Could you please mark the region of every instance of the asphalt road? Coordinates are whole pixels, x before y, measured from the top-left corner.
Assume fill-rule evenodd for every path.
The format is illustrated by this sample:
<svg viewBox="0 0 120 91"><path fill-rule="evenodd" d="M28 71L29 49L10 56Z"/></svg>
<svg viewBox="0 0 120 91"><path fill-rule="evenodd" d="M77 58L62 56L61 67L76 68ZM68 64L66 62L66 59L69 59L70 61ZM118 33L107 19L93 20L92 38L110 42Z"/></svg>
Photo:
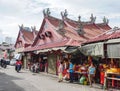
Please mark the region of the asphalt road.
<svg viewBox="0 0 120 91"><path fill-rule="evenodd" d="M92 85L94 86L91 88L89 86L77 84L75 83L70 83L65 81L60 83L58 83L58 81L57 77L49 74L43 73L35 74L37 73L32 73L27 70L22 70L20 71L22 72L18 73L14 70L14 66L8 66L6 69L0 68L0 91L105 91L101 89L100 86L96 85ZM120 91L120 90L113 90L116 91Z"/></svg>
<svg viewBox="0 0 120 91"><path fill-rule="evenodd" d="M30 81L27 81L23 78L25 78L25 76L24 74L28 72L23 71L19 73L18 73L15 71L13 66L10 66L5 69L3 68L0 68L0 91L41 91L39 90L33 86L33 85L28 82ZM22 76L23 74L24 76Z"/></svg>

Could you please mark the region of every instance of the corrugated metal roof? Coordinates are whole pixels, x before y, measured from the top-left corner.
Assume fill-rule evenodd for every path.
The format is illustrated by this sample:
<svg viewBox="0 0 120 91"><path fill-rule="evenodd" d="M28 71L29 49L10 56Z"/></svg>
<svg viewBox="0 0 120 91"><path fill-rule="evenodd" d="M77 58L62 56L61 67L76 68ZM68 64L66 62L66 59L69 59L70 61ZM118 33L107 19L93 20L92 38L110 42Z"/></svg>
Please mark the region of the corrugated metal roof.
<svg viewBox="0 0 120 91"><path fill-rule="evenodd" d="M91 39L85 42L86 43L96 42L103 41L107 40L112 39L120 38L120 29L119 28L117 29L112 29L98 36L93 38L94 39Z"/></svg>

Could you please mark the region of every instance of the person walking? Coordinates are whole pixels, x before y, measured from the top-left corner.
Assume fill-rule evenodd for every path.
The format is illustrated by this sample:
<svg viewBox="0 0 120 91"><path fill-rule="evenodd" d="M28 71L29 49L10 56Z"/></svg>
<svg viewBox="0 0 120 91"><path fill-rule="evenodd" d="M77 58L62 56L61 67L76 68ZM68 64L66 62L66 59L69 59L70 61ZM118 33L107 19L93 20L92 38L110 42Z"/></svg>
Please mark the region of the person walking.
<svg viewBox="0 0 120 91"><path fill-rule="evenodd" d="M58 69L58 78L59 78L58 82L62 82L63 80L63 73L62 75L63 71L63 62L61 61L59 66Z"/></svg>
<svg viewBox="0 0 120 91"><path fill-rule="evenodd" d="M96 71L96 69L93 64L92 62L90 66L88 69L88 75L90 86L91 88L92 86L92 82L96 83L95 82L94 79Z"/></svg>

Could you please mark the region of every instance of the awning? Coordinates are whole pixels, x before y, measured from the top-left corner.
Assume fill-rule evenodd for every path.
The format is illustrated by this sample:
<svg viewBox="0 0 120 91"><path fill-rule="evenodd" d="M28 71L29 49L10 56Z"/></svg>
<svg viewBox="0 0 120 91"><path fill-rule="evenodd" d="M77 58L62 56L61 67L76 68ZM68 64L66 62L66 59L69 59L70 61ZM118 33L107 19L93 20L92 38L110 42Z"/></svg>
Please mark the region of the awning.
<svg viewBox="0 0 120 91"><path fill-rule="evenodd" d="M117 44L107 44L107 57L110 58L120 58L120 43L115 43Z"/></svg>
<svg viewBox="0 0 120 91"><path fill-rule="evenodd" d="M46 52L54 50L54 51L59 50L65 51L64 50L67 48L65 47L57 47L53 48L45 49L39 50L38 49L37 54L42 52Z"/></svg>
<svg viewBox="0 0 120 91"><path fill-rule="evenodd" d="M54 48L50 48L53 50L65 50L67 48L65 47L58 47Z"/></svg>
<svg viewBox="0 0 120 91"><path fill-rule="evenodd" d="M95 43L89 44L82 46L80 46L82 47L78 49L83 53L83 54L93 56L99 56L104 57L104 53L103 44L105 43L102 42L98 42L100 43Z"/></svg>
<svg viewBox="0 0 120 91"><path fill-rule="evenodd" d="M77 51L78 49L78 47L72 46L68 46L64 51L63 49L64 52L69 53L73 53Z"/></svg>
<svg viewBox="0 0 120 91"><path fill-rule="evenodd" d="M52 50L50 49L43 49L41 50L37 50L37 54L44 52L47 52Z"/></svg>
<svg viewBox="0 0 120 91"><path fill-rule="evenodd" d="M46 49L40 50L37 51L37 55L39 53L46 52L54 50L54 51L61 50L66 53L72 53L78 50L78 47L72 46L65 47L67 46L63 47L59 47Z"/></svg>

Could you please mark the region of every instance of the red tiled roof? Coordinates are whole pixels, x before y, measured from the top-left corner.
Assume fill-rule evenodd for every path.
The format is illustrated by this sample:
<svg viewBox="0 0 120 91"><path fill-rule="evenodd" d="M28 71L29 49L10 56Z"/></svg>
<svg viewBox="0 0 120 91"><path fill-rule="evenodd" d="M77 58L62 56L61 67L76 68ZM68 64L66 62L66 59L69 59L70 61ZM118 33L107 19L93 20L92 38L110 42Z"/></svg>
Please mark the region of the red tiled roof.
<svg viewBox="0 0 120 91"><path fill-rule="evenodd" d="M66 46L80 46L80 42L70 39L66 39L68 40L64 40L57 42L45 44L32 47L25 48L24 52L31 51L39 50L43 49L47 49L52 48Z"/></svg>
<svg viewBox="0 0 120 91"><path fill-rule="evenodd" d="M111 28L108 25L101 25L101 28L99 27L95 23L90 23L90 22L81 22L83 26L83 30L84 30L85 34L84 34L84 37L87 37L88 39L96 36L104 32L104 31L101 31L101 28L102 28L102 30L104 29L109 30ZM77 28L79 26L79 22L78 21L71 20L67 18L66 22L71 26L75 28ZM99 24L100 25L100 24ZM109 27L109 28L108 27ZM108 28L108 29L107 29ZM86 35L87 35L87 36Z"/></svg>
<svg viewBox="0 0 120 91"><path fill-rule="evenodd" d="M61 21L63 21L59 19L51 16L47 18L51 24L55 26L56 27L58 27L60 22Z"/></svg>
<svg viewBox="0 0 120 91"><path fill-rule="evenodd" d="M97 42L106 40L113 39L120 38L120 29L115 30L113 29L110 30L96 37L94 37L94 38L87 41L85 43Z"/></svg>
<svg viewBox="0 0 120 91"><path fill-rule="evenodd" d="M80 42L76 40L71 39L64 45L71 46L80 46L81 42Z"/></svg>
<svg viewBox="0 0 120 91"><path fill-rule="evenodd" d="M76 31L71 28L67 27L63 28L66 30L65 36L74 40L81 41L85 41L86 39L84 37L80 36L79 35Z"/></svg>
<svg viewBox="0 0 120 91"><path fill-rule="evenodd" d="M84 39L82 38L89 39L90 39L101 34L107 30L112 29L106 24L101 23L97 24L88 22L80 22L83 23L83 29L85 33L84 35L80 37L80 38ZM68 24L74 28L78 28L79 24L79 22L77 21L72 20L68 18L67 17L64 21L68 22L66 23ZM48 17L49 22L56 27L60 25L59 24L61 20L62 19L60 19L53 17Z"/></svg>
<svg viewBox="0 0 120 91"><path fill-rule="evenodd" d="M67 21L67 23L74 27L78 27L78 23L77 23L73 21Z"/></svg>
<svg viewBox="0 0 120 91"><path fill-rule="evenodd" d="M100 23L95 25L99 26L98 27L105 31L108 30L112 29L111 28L108 24Z"/></svg>
<svg viewBox="0 0 120 91"><path fill-rule="evenodd" d="M31 51L50 48L56 47L67 46L77 46L79 45L80 47L81 42L83 42L87 40L88 39L92 39L94 37L99 35L103 33L105 31L101 31L102 28L102 30L104 29L108 29L108 27L106 26L98 25L100 24L96 25L95 23L85 22L87 23L83 22L82 21L83 27L83 31L86 32L82 35L79 35L77 31L75 30L77 30L79 26L79 22L77 21L72 20L68 19L64 19L64 26L63 30L66 32L64 33L60 33L64 31L61 30L62 31L55 31L55 29L57 29L59 25L62 20L51 16L47 17L45 17L41 27L40 30L42 32L38 32L40 33L38 34L34 43L34 46L30 48L26 48L25 51ZM42 40L40 40L38 35L40 35L42 33L45 34L43 33L47 31L50 31L53 35L52 34L52 38L45 38L47 39L40 41ZM49 27L43 29L43 28L46 22L47 23L49 24ZM66 39L68 40L63 40L61 39ZM30 37L30 34L27 36ZM62 41L58 41L61 40L62 40ZM32 38L31 39L32 41Z"/></svg>
<svg viewBox="0 0 120 91"><path fill-rule="evenodd" d="M91 25L96 25L94 26L95 28L97 27L98 28L103 30L110 30L111 28L108 24L104 24L104 23L94 23L92 24L92 23L90 23L90 21L86 22L81 21L81 23L85 26L85 25L87 25L87 27L89 27L89 28L92 27ZM66 19L69 24L74 27L78 27L79 22L68 18ZM97 26L95 27L95 26Z"/></svg>
<svg viewBox="0 0 120 91"><path fill-rule="evenodd" d="M35 31L35 35L34 34L33 31L29 31L24 29L24 26L23 29L19 30L19 32L18 37L16 41L15 46L17 45L18 41L22 41L22 43L21 47L25 46L24 47L31 45L33 43L34 37L37 37L35 36L36 34L37 36L38 31L35 30L34 33Z"/></svg>
<svg viewBox="0 0 120 91"><path fill-rule="evenodd" d="M21 30L22 33L24 37L25 42L28 44L32 44L33 40L34 37L32 32L31 31Z"/></svg>
<svg viewBox="0 0 120 91"><path fill-rule="evenodd" d="M65 45L68 41L69 40L65 40L63 41L55 42L41 45L36 46L28 48L27 47L24 51L26 52L29 51L33 51L38 50L51 48L58 47L65 46Z"/></svg>

